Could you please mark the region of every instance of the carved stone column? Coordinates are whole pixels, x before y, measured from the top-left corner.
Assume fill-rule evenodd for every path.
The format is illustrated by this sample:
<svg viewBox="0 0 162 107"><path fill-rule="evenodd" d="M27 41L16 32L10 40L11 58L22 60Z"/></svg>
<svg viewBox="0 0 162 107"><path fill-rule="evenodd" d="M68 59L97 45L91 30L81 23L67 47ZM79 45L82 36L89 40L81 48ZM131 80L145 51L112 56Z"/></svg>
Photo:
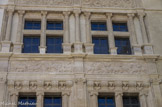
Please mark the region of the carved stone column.
<svg viewBox="0 0 162 107"><path fill-rule="evenodd" d="M70 12L63 12L65 18L64 19L64 40L63 38L64 42L62 45L63 45L63 50L64 54L70 54L71 53L71 49L70 38L69 23L69 18Z"/></svg>
<svg viewBox="0 0 162 107"><path fill-rule="evenodd" d="M116 92L115 95L116 107L123 107L123 97L122 99L123 93L121 92Z"/></svg>
<svg viewBox="0 0 162 107"><path fill-rule="evenodd" d="M75 30L76 40L74 44L74 52L77 53L82 53L83 51L82 47L83 49L80 37L80 12L81 14L80 10L76 10L74 11L75 17Z"/></svg>
<svg viewBox="0 0 162 107"><path fill-rule="evenodd" d="M144 46L143 44L144 54L153 54L153 49L151 44L149 44L147 34L145 25L144 20L144 18L146 14L142 12L138 13L138 15L141 27L141 29L143 38Z"/></svg>
<svg viewBox="0 0 162 107"><path fill-rule="evenodd" d="M41 34L40 47L39 46L40 52L41 54L45 54L46 52L46 20L47 22L46 16L47 18L47 12L46 11L42 11L41 13L42 17L41 22Z"/></svg>
<svg viewBox="0 0 162 107"><path fill-rule="evenodd" d="M21 43L22 34L23 22L23 18L25 11L18 11L19 17L18 27L17 30L16 43L14 43L14 47L13 52L16 53L21 53L22 51L22 47L23 43Z"/></svg>
<svg viewBox="0 0 162 107"><path fill-rule="evenodd" d="M98 107L98 92L93 91L91 92L90 93L90 107Z"/></svg>
<svg viewBox="0 0 162 107"><path fill-rule="evenodd" d="M11 34L12 22L14 10L13 9L9 9L8 12L8 17L7 28L6 32L5 39L2 43L2 50L0 51L4 52L8 52L6 53L10 52L11 40L10 42Z"/></svg>
<svg viewBox="0 0 162 107"><path fill-rule="evenodd" d="M63 107L69 107L69 100L70 92L62 92L62 103Z"/></svg>
<svg viewBox="0 0 162 107"><path fill-rule="evenodd" d="M18 92L12 92L10 95L11 103L11 107L17 107L18 103Z"/></svg>
<svg viewBox="0 0 162 107"><path fill-rule="evenodd" d="M37 107L43 107L44 102L43 98L44 100L44 92L40 91L41 92L37 92Z"/></svg>
<svg viewBox="0 0 162 107"><path fill-rule="evenodd" d="M90 27L91 29L90 24L90 19L91 13L90 12L86 12L84 13L85 17L85 19L86 23L85 21L86 35L86 43L84 44L85 48L85 52L88 54L93 54L94 43L93 45L92 42L92 38L91 31Z"/></svg>
<svg viewBox="0 0 162 107"><path fill-rule="evenodd" d="M140 103L141 107L148 107L147 102L147 95L148 97L147 93L141 92L140 93L139 97L140 99Z"/></svg>
<svg viewBox="0 0 162 107"><path fill-rule="evenodd" d="M134 18L134 14L128 14L128 24L129 30L131 35L130 35L132 42L133 51L135 55L142 55L142 50L140 45L138 45L137 40L136 32L135 31Z"/></svg>
<svg viewBox="0 0 162 107"><path fill-rule="evenodd" d="M108 34L108 38L109 44L110 52L112 55L116 55L117 53L117 48L115 46L115 41L113 32L112 23L112 13L106 13L107 18L107 22Z"/></svg>

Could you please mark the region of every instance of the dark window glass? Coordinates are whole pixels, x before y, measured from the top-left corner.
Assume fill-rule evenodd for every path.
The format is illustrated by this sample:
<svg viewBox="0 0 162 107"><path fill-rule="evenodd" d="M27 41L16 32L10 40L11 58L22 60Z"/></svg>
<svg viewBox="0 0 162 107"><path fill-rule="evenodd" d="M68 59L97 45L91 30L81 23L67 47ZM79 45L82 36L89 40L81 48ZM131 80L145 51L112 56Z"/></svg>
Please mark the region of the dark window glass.
<svg viewBox="0 0 162 107"><path fill-rule="evenodd" d="M63 30L63 22L59 21L48 21L47 24L47 30Z"/></svg>
<svg viewBox="0 0 162 107"><path fill-rule="evenodd" d="M119 31L124 32L128 32L128 30L127 23L113 23L113 31Z"/></svg>
<svg viewBox="0 0 162 107"><path fill-rule="evenodd" d="M18 100L18 107L36 107L36 97L34 96L20 96Z"/></svg>
<svg viewBox="0 0 162 107"><path fill-rule="evenodd" d="M124 107L140 107L138 96L123 96L123 103Z"/></svg>
<svg viewBox="0 0 162 107"><path fill-rule="evenodd" d="M115 44L118 49L117 48L117 53L120 54L131 54L131 49L130 42L129 38L115 38Z"/></svg>
<svg viewBox="0 0 162 107"><path fill-rule="evenodd" d="M40 39L40 37L29 37L25 36L23 40L24 46L23 51L21 52L26 53L39 53Z"/></svg>
<svg viewBox="0 0 162 107"><path fill-rule="evenodd" d="M49 96L45 96L44 99L44 107L62 107L62 101L61 97Z"/></svg>
<svg viewBox="0 0 162 107"><path fill-rule="evenodd" d="M47 37L47 43L46 41L47 45L47 53L62 53L63 51L62 46L63 38L61 37Z"/></svg>
<svg viewBox="0 0 162 107"><path fill-rule="evenodd" d="M113 96L108 96L104 97L98 97L98 107L115 107L115 101Z"/></svg>
<svg viewBox="0 0 162 107"><path fill-rule="evenodd" d="M25 21L25 24L24 29L33 30L40 30L41 28L41 21Z"/></svg>
<svg viewBox="0 0 162 107"><path fill-rule="evenodd" d="M109 52L108 42L108 38L104 37L93 37L93 40L92 41L94 45L94 53L97 54L108 54L109 53L108 50Z"/></svg>
<svg viewBox="0 0 162 107"><path fill-rule="evenodd" d="M107 29L106 22L91 22L91 30L96 31L106 31Z"/></svg>

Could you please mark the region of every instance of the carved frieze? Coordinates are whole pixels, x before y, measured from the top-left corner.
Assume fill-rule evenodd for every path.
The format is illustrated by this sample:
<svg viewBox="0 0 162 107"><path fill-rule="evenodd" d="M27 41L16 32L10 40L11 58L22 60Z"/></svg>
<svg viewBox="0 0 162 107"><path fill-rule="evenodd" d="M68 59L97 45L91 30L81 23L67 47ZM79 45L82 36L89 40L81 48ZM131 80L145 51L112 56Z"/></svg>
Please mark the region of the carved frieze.
<svg viewBox="0 0 162 107"><path fill-rule="evenodd" d="M72 64L73 66L72 62L68 61L69 62L63 61L12 61L11 64L10 72L51 72L64 73L68 73L73 71L72 68Z"/></svg>
<svg viewBox="0 0 162 107"><path fill-rule="evenodd" d="M46 5L51 6L49 5L53 6L51 5L60 6L75 6L77 5L91 7L115 7L126 8L130 8L141 7L142 2L140 1L142 0L9 0L10 3L13 3L17 5Z"/></svg>
<svg viewBox="0 0 162 107"><path fill-rule="evenodd" d="M97 73L98 74L147 74L152 73L155 71L151 71L147 69L148 67L149 66L145 63L137 63L133 62L135 63L131 62L133 63L129 62L85 62L85 71L89 74Z"/></svg>

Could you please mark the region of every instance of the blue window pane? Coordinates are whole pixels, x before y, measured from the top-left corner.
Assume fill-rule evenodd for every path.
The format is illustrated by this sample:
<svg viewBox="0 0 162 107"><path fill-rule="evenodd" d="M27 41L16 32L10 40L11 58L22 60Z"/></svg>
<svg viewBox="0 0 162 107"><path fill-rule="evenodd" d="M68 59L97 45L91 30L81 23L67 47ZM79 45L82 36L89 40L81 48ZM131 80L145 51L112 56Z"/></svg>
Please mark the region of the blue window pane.
<svg viewBox="0 0 162 107"><path fill-rule="evenodd" d="M110 96L106 96L104 97L98 97L98 106L101 107L115 107L115 101L113 96L111 97L112 96L108 97Z"/></svg>
<svg viewBox="0 0 162 107"><path fill-rule="evenodd" d="M49 96L50 97L45 97L44 100L44 107L62 107L62 101L61 97Z"/></svg>
<svg viewBox="0 0 162 107"><path fill-rule="evenodd" d="M94 45L94 53L97 54L108 54L109 53L108 50L109 52L108 42L108 38L98 37L94 37L93 36L92 41Z"/></svg>
<svg viewBox="0 0 162 107"><path fill-rule="evenodd" d="M92 22L91 25L91 30L96 31L106 31L107 29L106 22Z"/></svg>
<svg viewBox="0 0 162 107"><path fill-rule="evenodd" d="M115 31L128 32L128 30L127 23L113 23L113 30Z"/></svg>
<svg viewBox="0 0 162 107"><path fill-rule="evenodd" d="M47 37L47 43L46 41L47 45L47 53L62 53L63 51L62 46L63 38L61 37Z"/></svg>
<svg viewBox="0 0 162 107"><path fill-rule="evenodd" d="M36 97L24 96L23 97L19 97L18 102L18 107L36 107Z"/></svg>
<svg viewBox="0 0 162 107"><path fill-rule="evenodd" d="M63 30L63 22L61 21L48 21L47 24L47 30Z"/></svg>
<svg viewBox="0 0 162 107"><path fill-rule="evenodd" d="M41 21L25 21L25 24L24 29L33 30L40 30L41 28Z"/></svg>
<svg viewBox="0 0 162 107"><path fill-rule="evenodd" d="M21 52L26 53L39 53L40 37L24 37L23 41L24 45L23 51Z"/></svg>
<svg viewBox="0 0 162 107"><path fill-rule="evenodd" d="M117 53L120 54L129 54L127 55L131 54L131 48L129 38L115 38L115 44L118 49L117 48Z"/></svg>

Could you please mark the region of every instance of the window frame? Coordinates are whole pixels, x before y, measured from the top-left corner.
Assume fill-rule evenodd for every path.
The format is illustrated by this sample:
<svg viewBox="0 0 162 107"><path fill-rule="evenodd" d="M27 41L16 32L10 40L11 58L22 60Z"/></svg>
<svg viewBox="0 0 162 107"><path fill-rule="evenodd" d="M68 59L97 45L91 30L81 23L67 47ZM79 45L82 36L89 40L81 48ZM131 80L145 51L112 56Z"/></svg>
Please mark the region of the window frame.
<svg viewBox="0 0 162 107"><path fill-rule="evenodd" d="M91 20L91 31L107 31L108 30L107 26L107 22L105 21L95 21ZM92 25L93 27L93 23L100 24L105 24L105 28L100 28L98 24L97 28L99 29L93 29Z"/></svg>
<svg viewBox="0 0 162 107"><path fill-rule="evenodd" d="M25 19L25 21L24 21L24 30L41 30L41 25L42 25L42 23L41 20L28 20L28 19ZM39 22L40 24L39 28L33 28L33 25L32 28L25 28L28 27L26 26L26 22ZM32 24L34 24L32 23ZM35 23L34 23L35 24Z"/></svg>
<svg viewBox="0 0 162 107"><path fill-rule="evenodd" d="M54 30L59 31L64 30L64 21L62 20L47 20L46 29L47 30ZM60 28L59 30L59 27L54 26L53 28L48 28L48 24L49 22L53 22L53 24L57 23L61 23L62 24Z"/></svg>
<svg viewBox="0 0 162 107"><path fill-rule="evenodd" d="M112 24L113 32L129 32L128 23L127 21L112 21ZM125 24L126 25L126 29L124 30L120 28L122 26L120 24ZM117 30L114 29L114 24L120 25L119 27L119 31L118 28L116 28ZM121 29L121 30L120 31L120 29Z"/></svg>
<svg viewBox="0 0 162 107"><path fill-rule="evenodd" d="M135 93L124 93L122 98L123 100L123 107L125 107L125 105L131 107L136 106L141 107L140 103L139 94ZM131 104L130 102L131 102L130 98L132 97L136 97L138 101L138 104ZM124 97L128 97L129 99L129 103L130 104L125 104L124 101Z"/></svg>
<svg viewBox="0 0 162 107"><path fill-rule="evenodd" d="M46 38L46 48L47 46L46 53L49 54L62 54L63 52L63 48L62 43L63 45L63 38L64 40L63 36L55 35L47 35ZM61 38L62 42L61 43L61 51L59 52L48 52L48 38ZM55 45L59 45L57 44L52 44ZM55 47L54 47L52 48L57 48ZM55 40L55 42L56 42L56 41ZM56 49L56 51L57 51L57 50Z"/></svg>
<svg viewBox="0 0 162 107"><path fill-rule="evenodd" d="M23 38L23 44L22 53L28 53L26 54L30 53L28 54L33 53L40 53L39 47L40 45L40 39L41 39L40 35L24 35ZM24 39L25 37L30 38L38 38L39 39L38 42L39 40L38 45L37 52L30 52L32 51L28 52L24 52L25 46ZM33 47L29 47L31 48ZM30 49L30 50L31 50L32 49Z"/></svg>
<svg viewBox="0 0 162 107"><path fill-rule="evenodd" d="M131 45L130 37L121 37L121 36L116 36L114 37L115 47L117 47L118 48L117 50L117 54L119 54L119 55L132 55L132 46ZM118 40L124 40L125 39L125 40L128 39L128 42L127 42L130 45L126 46L128 50L127 51L128 51L128 53L120 53L118 52L119 46L117 46L116 39L118 39ZM120 44L120 47L122 47L123 45ZM121 42L121 41L120 42ZM122 42L123 42L123 41ZM123 44L123 43L122 43Z"/></svg>

